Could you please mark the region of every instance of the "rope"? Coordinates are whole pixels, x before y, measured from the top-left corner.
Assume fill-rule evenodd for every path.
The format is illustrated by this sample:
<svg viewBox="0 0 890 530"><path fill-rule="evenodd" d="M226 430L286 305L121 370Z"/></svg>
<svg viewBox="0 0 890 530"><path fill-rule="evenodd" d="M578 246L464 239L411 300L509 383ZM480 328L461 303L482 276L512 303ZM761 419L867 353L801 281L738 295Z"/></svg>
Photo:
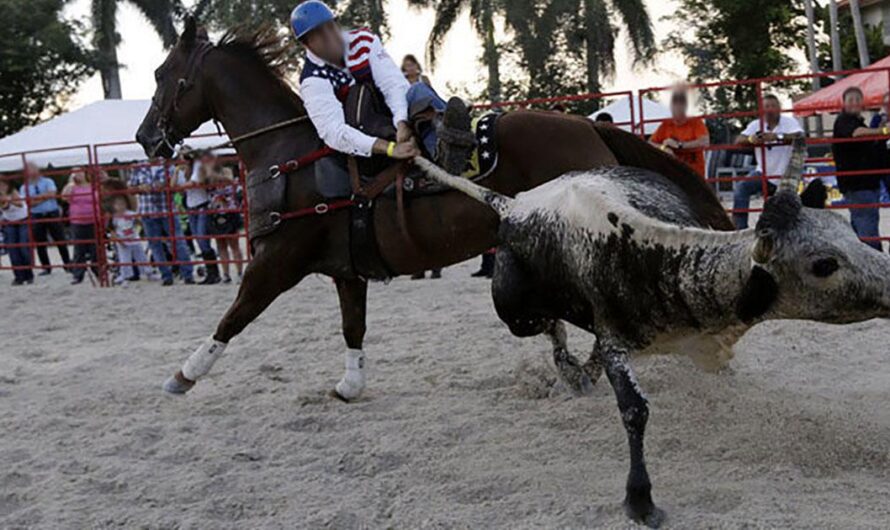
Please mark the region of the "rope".
<svg viewBox="0 0 890 530"><path fill-rule="evenodd" d="M238 143L284 128L301 123L309 119L306 115L290 119L259 129L250 132L231 139L225 142L206 148L200 151L209 152L228 147L233 147Z"/></svg>

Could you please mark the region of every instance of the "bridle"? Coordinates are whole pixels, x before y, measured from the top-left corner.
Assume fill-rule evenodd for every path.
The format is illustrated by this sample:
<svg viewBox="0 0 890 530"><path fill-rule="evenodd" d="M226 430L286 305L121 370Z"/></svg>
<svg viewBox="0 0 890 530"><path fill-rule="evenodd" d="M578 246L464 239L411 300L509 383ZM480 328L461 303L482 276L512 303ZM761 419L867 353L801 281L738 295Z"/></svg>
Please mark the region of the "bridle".
<svg viewBox="0 0 890 530"><path fill-rule="evenodd" d="M177 81L173 98L164 111L160 113L157 124L162 136L158 147L165 145L170 148L171 152L176 152L176 147L187 135L177 130L173 124L173 114L179 111L179 104L182 99L196 84L196 80L207 54L215 48L208 39L200 37L189 56L184 76ZM305 115L279 122L250 132L201 150L201 152L209 152L228 147L234 147L237 143L269 133L289 126L308 121L309 117ZM216 118L216 113L211 109L210 113L219 133L222 137L222 130Z"/></svg>
<svg viewBox="0 0 890 530"><path fill-rule="evenodd" d="M177 130L173 122L174 113L178 112L180 102L185 95L195 87L197 78L200 73L205 58L210 51L214 49L213 45L207 38L198 38L188 58L184 76L178 79L173 97L160 114L157 124L162 136L161 141L157 146L165 145L175 152L175 147L186 135ZM157 104L156 100L153 104Z"/></svg>

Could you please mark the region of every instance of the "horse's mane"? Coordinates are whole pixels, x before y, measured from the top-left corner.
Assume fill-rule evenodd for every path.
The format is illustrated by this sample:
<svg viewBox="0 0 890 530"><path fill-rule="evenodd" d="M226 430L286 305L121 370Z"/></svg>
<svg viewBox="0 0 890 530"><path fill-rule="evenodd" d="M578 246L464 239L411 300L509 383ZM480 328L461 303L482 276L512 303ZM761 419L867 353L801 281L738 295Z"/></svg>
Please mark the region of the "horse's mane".
<svg viewBox="0 0 890 530"><path fill-rule="evenodd" d="M651 170L666 177L680 187L689 198L691 205L702 222L713 229L731 231L734 227L711 185L707 184L694 170L676 158L656 149L635 135L624 131L616 127L595 126L595 130L616 157L620 165L633 166Z"/></svg>
<svg viewBox="0 0 890 530"><path fill-rule="evenodd" d="M270 24L264 24L257 28L253 28L246 26L239 26L229 30L221 37L217 44L218 49L233 52L251 57L264 66L275 77L287 84L287 74L293 65L291 45L287 39L283 39L276 27Z"/></svg>

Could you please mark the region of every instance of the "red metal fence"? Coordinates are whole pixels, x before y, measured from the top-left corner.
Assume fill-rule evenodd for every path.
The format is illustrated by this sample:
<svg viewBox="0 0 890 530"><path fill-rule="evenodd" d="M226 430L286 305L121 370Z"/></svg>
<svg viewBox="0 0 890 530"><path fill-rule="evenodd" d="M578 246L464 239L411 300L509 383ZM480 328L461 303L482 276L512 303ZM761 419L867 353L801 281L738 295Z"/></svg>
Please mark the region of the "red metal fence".
<svg viewBox="0 0 890 530"><path fill-rule="evenodd" d="M63 241L65 245L95 247L93 263L49 264L49 268L93 269L98 283L104 286L112 285L111 273L118 265L111 250L118 244L134 242L160 249L154 242L163 242L171 257L153 255L152 259L131 265L181 267L236 264L240 265L250 260L247 255L240 259L195 259L190 255L182 256L182 243L197 243L203 240L238 241L238 248L247 247L245 231L221 235L187 234L185 217L190 213L182 209L177 196L197 187L213 192L227 189L225 196L236 196L236 188L240 186L242 200L235 206L212 206L197 213L202 215L237 214L247 223L247 200L244 168L235 157L221 157L220 162L235 168L235 180L229 183L195 185L182 178L181 160L154 163L100 164L102 149L134 142L120 142L111 144L74 146L23 153L0 155L0 160L18 159L24 169L33 157L59 151L84 152L88 162L82 169L88 174L94 199L92 224L95 236L87 239ZM126 186L130 173L142 170L157 171L161 166L164 172L163 185L150 192L163 195L165 206L161 212L138 212L124 215L144 222L160 218L166 220L166 235L149 236L143 233L134 239L123 240L108 229L113 216L108 206L115 196L136 197L149 192ZM539 108L551 110L555 104L572 105L581 102L596 101L601 104L627 100L630 118L613 124L643 135L646 125L664 120L645 116L644 98L663 99L675 87L654 87L640 90L635 97L631 91L573 95L476 105L475 109L510 108ZM737 108L729 112L692 115L705 120L759 120L764 131L764 95L773 92L784 95L792 84L819 78L835 77L840 74L823 73L688 85L684 88L693 93L744 88L756 94L756 105L751 108ZM36 241L35 232L42 232L41 225L70 224L71 216L60 214L53 217L36 218L30 214L24 221L6 222L6 226L27 225L28 243L12 243L5 241L0 247L8 252L25 247L30 257L30 265L10 265L0 262L0 270L38 270L48 267L38 261L40 251L59 243ZM781 176L766 174L765 155L771 144L758 146L763 162L758 176L738 175L734 169L728 177L712 169L704 178L718 187L749 181L760 181L763 197L768 195L768 181ZM843 178L890 174L890 168L861 171L836 171L829 156L817 156L806 160L812 169L822 166L813 176ZM890 136L836 140L824 134L809 134L807 141L811 147L830 146L839 142L889 140ZM714 142L701 150L712 155L723 151L738 151L743 148L731 140L726 142ZM830 204L829 208L887 208L890 203L878 202L866 204ZM23 172L0 174L0 180L12 181L17 189L24 178ZM22 186L24 201L32 208L47 197L35 200L28 186ZM44 176L69 175L72 169L41 170ZM760 208L728 208L731 213L756 213ZM870 70L886 72L890 91L890 67ZM826 108L826 112L838 111L841 105L839 100L834 107ZM862 239L879 241L890 239L885 236ZM65 200L60 191L50 198ZM121 179L117 186L110 186L114 178ZM791 113L793 109L783 108L782 113ZM862 71L847 71L845 75Z"/></svg>

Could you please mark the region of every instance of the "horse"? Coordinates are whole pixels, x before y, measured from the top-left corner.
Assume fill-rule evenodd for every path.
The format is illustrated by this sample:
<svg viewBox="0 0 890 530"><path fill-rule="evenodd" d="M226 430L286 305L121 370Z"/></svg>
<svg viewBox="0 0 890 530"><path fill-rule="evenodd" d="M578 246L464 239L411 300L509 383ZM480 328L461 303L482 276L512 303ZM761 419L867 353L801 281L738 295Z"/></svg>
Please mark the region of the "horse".
<svg viewBox="0 0 890 530"><path fill-rule="evenodd" d="M209 120L217 120L233 140L238 155L249 172L260 171L317 150L321 142L306 113L302 100L286 81L286 49L274 28L229 31L214 45L190 16L178 41L156 73L157 86L152 103L135 137L149 156L173 157L173 146ZM285 220L273 232L250 240L253 254L236 297L213 333L165 384L166 391L185 394L206 373L230 343L280 295L312 273L333 278L340 302L342 331L346 344L346 373L335 389L335 396L347 401L359 398L364 385L362 345L366 329L367 280L354 270L350 247L350 214L345 208L321 214ZM586 118L549 112L520 110L503 114L498 120L496 135L500 153L497 167L484 179L485 186L510 197L572 171L612 165L632 165L656 171L674 182L689 195L705 225L722 230L734 229L714 193L690 167L621 129L599 127ZM396 199L380 195L373 210L374 231L380 256L395 276L456 264L495 246L499 219L491 210L455 190L409 197L400 222ZM311 167L300 167L287 173L286 201L292 212L324 201L316 189Z"/></svg>

